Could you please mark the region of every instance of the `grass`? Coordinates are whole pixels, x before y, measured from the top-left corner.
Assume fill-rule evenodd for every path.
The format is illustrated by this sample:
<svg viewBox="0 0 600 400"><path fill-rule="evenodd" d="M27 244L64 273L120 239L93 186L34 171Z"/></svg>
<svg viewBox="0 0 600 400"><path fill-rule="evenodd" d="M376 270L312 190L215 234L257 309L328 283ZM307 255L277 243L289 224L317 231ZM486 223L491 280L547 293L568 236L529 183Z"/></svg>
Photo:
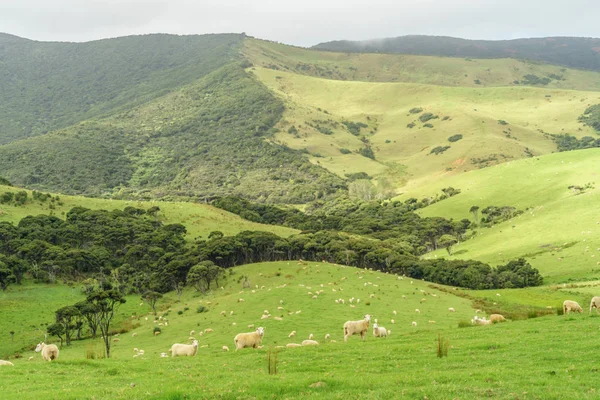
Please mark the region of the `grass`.
<svg viewBox="0 0 600 400"><path fill-rule="evenodd" d="M275 140L294 149L306 149L314 162L341 176L348 173L365 172L372 176L384 177L396 187L427 177L432 180L491 165L555 151L555 144L542 132L561 133L567 132L577 136L596 135L593 130L576 121L589 104L597 103L600 99L600 93L527 87L493 87L483 88L449 87L410 83L393 83L351 82L317 78L264 68L254 67L252 72L285 102L286 108ZM417 107L440 117L430 121L434 128L424 128L417 114L410 114L410 109ZM456 134L464 135L461 140L452 144L451 148L439 155L430 154L432 148L449 144L448 137ZM361 122L368 125L356 137L343 127L342 121ZM361 140L363 136L368 140L375 154L375 161L356 153L365 145ZM326 121L333 134L325 135L315 129L316 121ZM346 156L339 151L344 147L354 153ZM296 127L298 134L287 133L291 126ZM408 123L416 123L413 129L407 127ZM508 125L499 124L500 120L507 121Z"/></svg>
<svg viewBox="0 0 600 400"><path fill-rule="evenodd" d="M298 231L296 230L280 226L260 224L245 220L236 215L206 204L183 202L144 201L135 201L104 199L75 196L59 195L62 205L57 204L55 209L50 209L48 201L44 203L32 201L31 191L27 190L29 201L23 206L18 206L7 204L0 204L0 221L5 221L16 224L23 218L29 215L49 214L64 218L67 212L74 207L85 207L91 209L103 209L107 210L122 209L129 206L146 209L155 206L160 207L159 218L164 224L175 223L181 223L186 227L188 240L207 238L211 231L220 231L227 235L232 235L245 230L255 230L268 231L286 237ZM24 189L5 186L0 186L0 194L7 192L17 192Z"/></svg>
<svg viewBox="0 0 600 400"><path fill-rule="evenodd" d="M119 311L123 316L133 314L141 326L126 334L113 347L111 359L84 359L92 344L90 340L75 343L69 348L63 348L58 362L46 363L36 354L33 361L24 361L34 352L23 352L24 358L13 360L15 368L3 367L0 389L7 398L35 399L40 397L113 399L246 398L345 398L358 395L367 398L552 398L597 398L594 382L598 372L594 353L589 351L594 342L598 318L594 315L549 316L467 329L458 328L458 324L475 314L470 300L456 296L449 287L443 291L428 287L426 283L352 268L320 263L301 264L281 262L236 267L225 288L203 297L189 290L179 304L171 294L164 301L160 315L170 309L168 326L162 327L162 334L156 337L151 334L154 325L148 307L132 299ZM368 312L393 333L387 338L375 339L370 332L364 343L356 335L343 344L341 326L347 319L357 319ZM247 324L266 326L264 349L223 352L221 346L226 345L233 349L233 335L248 330ZM209 327L215 331L199 337L201 348L195 358L160 358L158 353L167 351L173 342L187 342L191 328L198 331ZM279 350L276 375L269 375L267 355L274 346L306 339L311 332L322 345L316 347ZM248 274L255 289L243 291L236 281L241 274ZM439 336L447 346L447 357L437 358ZM283 321L259 319L265 308ZM27 301L20 317L25 321L34 306ZM197 314L194 310L198 304L208 305L210 312ZM40 296L49 291L48 287L38 286L30 288ZM132 358L134 347L146 350L144 357ZM347 301L351 297L361 298L361 302L351 309ZM322 289L323 293L315 301L307 292ZM337 343L324 343L323 336L329 332ZM0 322L0 332L8 330L4 317ZM346 305L334 304L338 297L346 298ZM10 297L19 295L19 288L6 293ZM291 330L298 331L295 339L286 337ZM456 313L448 313L448 307L455 307ZM284 310L277 310L282 299ZM0 303L0 311L5 312L4 303Z"/></svg>
<svg viewBox="0 0 600 400"><path fill-rule="evenodd" d="M599 220L594 211L600 197L599 188L588 189L585 193L577 195L567 186L597 182L596 166L600 157L600 149L585 150L552 154L508 163L455 176L447 176L438 182L428 179L413 183L399 199L403 200L410 197L422 198L432 195L443 187L451 186L462 190L461 194L430 206L419 211L422 216L441 216L458 220L466 218L474 221L469 209L476 204L481 209L491 205L501 206L508 205L526 211L522 215L489 228L478 228L475 237L454 247L452 258L463 258L476 259L497 265L519 257L524 257L543 274L546 283L565 283L599 279L600 243L598 239ZM427 255L431 257L449 257L444 250Z"/></svg>

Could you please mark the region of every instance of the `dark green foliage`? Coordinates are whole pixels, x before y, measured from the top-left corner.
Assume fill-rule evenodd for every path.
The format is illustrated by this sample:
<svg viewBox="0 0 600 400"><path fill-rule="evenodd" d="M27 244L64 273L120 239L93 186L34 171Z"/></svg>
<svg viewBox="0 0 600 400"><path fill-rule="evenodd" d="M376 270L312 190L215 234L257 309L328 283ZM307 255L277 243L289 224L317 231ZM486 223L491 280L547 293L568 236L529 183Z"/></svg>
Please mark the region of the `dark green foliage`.
<svg viewBox="0 0 600 400"><path fill-rule="evenodd" d="M585 110L583 115L580 116L578 120L583 123L593 128L600 133L600 104L596 104L589 107Z"/></svg>
<svg viewBox="0 0 600 400"><path fill-rule="evenodd" d="M94 195L110 194L118 190L121 196L160 196L196 199L207 199L218 195L235 194L265 202L304 203L345 189L343 180L322 168L312 164L297 152L287 148L266 142L264 138L271 135L271 129L281 117L283 106L266 88L255 81L237 64L231 64L205 77L199 82L149 105L24 141L14 142L0 148L0 168L14 183L44 190L55 190L67 193Z"/></svg>
<svg viewBox="0 0 600 400"><path fill-rule="evenodd" d="M462 134L455 134L457 135L450 136L448 139L449 142L455 142L460 140L464 137L463 136Z"/></svg>
<svg viewBox="0 0 600 400"><path fill-rule="evenodd" d="M344 122L341 123L343 123L351 134L358 136L360 133L361 128L366 128L369 126L368 125L361 122L342 121Z"/></svg>
<svg viewBox="0 0 600 400"><path fill-rule="evenodd" d="M319 126L315 129L321 133L327 135L332 135L334 133L330 128L321 126Z"/></svg>
<svg viewBox="0 0 600 400"><path fill-rule="evenodd" d="M412 35L366 42L336 41L318 44L315 49L345 52L384 53L392 53L426 55L453 57L492 58L504 58L508 56L519 59L527 59L541 61L551 64L563 65L576 68L600 71L600 54L596 50L600 45L600 39L567 37L539 38L491 41L487 40L469 40L449 37ZM554 74L562 79L562 75Z"/></svg>
<svg viewBox="0 0 600 400"><path fill-rule="evenodd" d="M298 132L297 128L293 125L288 129L288 133L295 135L299 133Z"/></svg>
<svg viewBox="0 0 600 400"><path fill-rule="evenodd" d="M353 181L361 179L365 179L370 180L373 178L366 173L364 172L357 172L359 173L355 173L345 174L349 181Z"/></svg>
<svg viewBox="0 0 600 400"><path fill-rule="evenodd" d="M422 112L423 110L423 109L419 107L414 107L416 108L411 108L409 111L410 114L417 114Z"/></svg>
<svg viewBox="0 0 600 400"><path fill-rule="evenodd" d="M429 113L425 113L419 116L419 120L424 123L432 119L437 119L438 117L438 116L428 112Z"/></svg>
<svg viewBox="0 0 600 400"><path fill-rule="evenodd" d="M192 82L236 58L243 39L243 35L231 34L185 36L159 34L153 35L133 36L82 43L41 42L26 40L10 40L0 35L0 59L2 63L0 70L0 118L3 122L3 132L0 143L6 143L23 138L41 135L49 131L66 127L127 105L139 104L157 97L172 89Z"/></svg>
<svg viewBox="0 0 600 400"><path fill-rule="evenodd" d="M121 304L125 304L126 300L118 290L113 289L110 285L106 285L105 287L88 295L86 301L91 304L92 308L96 314L99 328L105 345L106 357L110 358L111 339L110 334L110 326L116 312Z"/></svg>
<svg viewBox="0 0 600 400"><path fill-rule="evenodd" d="M0 185L8 186L12 186L11 182L6 179L2 177L0 177Z"/></svg>
<svg viewBox="0 0 600 400"><path fill-rule="evenodd" d="M498 124L503 125L509 125L507 124L509 123L504 120L498 120Z"/></svg>
<svg viewBox="0 0 600 400"><path fill-rule="evenodd" d="M488 226L492 225L508 220L521 214L523 214L523 210L518 210L514 207L510 206L504 206L500 207L494 206L489 206L480 211L483 215L481 221L484 226Z"/></svg>
<svg viewBox="0 0 600 400"><path fill-rule="evenodd" d="M547 134L545 135L550 136L557 146L559 151L566 151L582 149L591 148L595 148L600 147L600 138L594 138L590 136L586 136L579 139L577 137L566 134Z"/></svg>
<svg viewBox="0 0 600 400"><path fill-rule="evenodd" d="M430 123L426 123L422 126L428 128L433 128L434 126Z"/></svg>
<svg viewBox="0 0 600 400"><path fill-rule="evenodd" d="M198 306L198 307L196 311L198 313L203 313L208 311L208 310L205 306L202 305Z"/></svg>
<svg viewBox="0 0 600 400"><path fill-rule="evenodd" d="M353 152L350 150L345 148L341 148L339 149L342 154L350 154Z"/></svg>
<svg viewBox="0 0 600 400"><path fill-rule="evenodd" d="M415 126L417 125L413 122L409 122L411 123L407 124L407 128L410 128L411 129Z"/></svg>
<svg viewBox="0 0 600 400"><path fill-rule="evenodd" d="M539 85L547 85L553 80L547 77L543 77L541 78L533 74L528 74L523 77L523 78L519 83L519 84L524 85L532 85L530 86Z"/></svg>
<svg viewBox="0 0 600 400"><path fill-rule="evenodd" d="M365 157L372 159L375 159L375 155L371 147L369 146L365 146L359 150L359 154L360 154Z"/></svg>
<svg viewBox="0 0 600 400"><path fill-rule="evenodd" d="M478 85L481 85L481 81L479 79L475 79L477 80L474 80L474 83Z"/></svg>
<svg viewBox="0 0 600 400"><path fill-rule="evenodd" d="M430 154L434 154L436 155L441 154L451 147L452 146L437 146L431 150L430 153Z"/></svg>

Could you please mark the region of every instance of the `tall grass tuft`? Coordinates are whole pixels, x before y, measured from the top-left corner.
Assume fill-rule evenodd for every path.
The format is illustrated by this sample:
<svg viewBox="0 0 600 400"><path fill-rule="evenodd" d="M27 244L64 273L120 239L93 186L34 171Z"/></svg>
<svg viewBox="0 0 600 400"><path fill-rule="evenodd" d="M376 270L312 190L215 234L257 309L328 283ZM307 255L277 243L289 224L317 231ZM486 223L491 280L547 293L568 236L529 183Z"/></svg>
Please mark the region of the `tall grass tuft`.
<svg viewBox="0 0 600 400"><path fill-rule="evenodd" d="M272 348L269 348L267 352L267 361L268 371L269 375L273 375L277 374L278 358L278 353L277 349L273 350Z"/></svg>
<svg viewBox="0 0 600 400"><path fill-rule="evenodd" d="M440 358L444 357L448 355L449 341L449 340L442 337L441 334L438 334L437 347L436 349L437 355Z"/></svg>

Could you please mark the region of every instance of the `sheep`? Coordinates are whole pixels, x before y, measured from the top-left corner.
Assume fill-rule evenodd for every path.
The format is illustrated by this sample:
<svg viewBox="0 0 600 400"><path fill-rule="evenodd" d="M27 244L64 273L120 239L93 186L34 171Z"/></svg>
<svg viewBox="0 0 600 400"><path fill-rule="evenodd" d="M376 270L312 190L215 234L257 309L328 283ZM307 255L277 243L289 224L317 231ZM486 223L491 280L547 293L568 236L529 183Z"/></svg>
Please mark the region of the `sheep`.
<svg viewBox="0 0 600 400"><path fill-rule="evenodd" d="M169 351L172 357L181 356L194 356L197 354L198 346L198 341L195 339L191 345L185 344L181 344L177 343L172 345L171 349Z"/></svg>
<svg viewBox="0 0 600 400"><path fill-rule="evenodd" d="M0 360L0 366L13 366L15 365L11 362L3 360Z"/></svg>
<svg viewBox="0 0 600 400"><path fill-rule="evenodd" d="M229 349L228 346L224 346L226 345L222 346L222 350L225 351L227 351L228 353Z"/></svg>
<svg viewBox="0 0 600 400"><path fill-rule="evenodd" d="M255 332L244 333L240 333L235 336L234 341L236 347L236 351L243 348L247 347L251 347L256 348L259 346L264 335L265 327L258 327Z"/></svg>
<svg viewBox="0 0 600 400"><path fill-rule="evenodd" d="M40 342L36 347L35 351L39 353L41 350L41 354L44 360L49 361L55 360L57 359L59 355L59 351L57 346L53 344L46 345L44 342Z"/></svg>
<svg viewBox="0 0 600 400"><path fill-rule="evenodd" d="M598 296L594 296L591 301L590 305L590 309L589 312L591 313L592 308L595 308L596 313L598 313L598 307L600 307L600 297Z"/></svg>
<svg viewBox="0 0 600 400"><path fill-rule="evenodd" d="M34 358L35 357L31 356L28 358L28 361L32 361Z"/></svg>
<svg viewBox="0 0 600 400"><path fill-rule="evenodd" d="M314 335L312 334L313 333L309 334L308 340L313 340L314 339Z"/></svg>
<svg viewBox="0 0 600 400"><path fill-rule="evenodd" d="M214 332L213 329L209 328L206 328L204 331L204 333L209 333Z"/></svg>
<svg viewBox="0 0 600 400"><path fill-rule="evenodd" d="M369 314L366 314L363 320L355 321L349 321L345 322L343 326L344 334L344 341L347 342L347 338L355 334L360 334L363 341L364 341L365 335L368 329L371 317Z"/></svg>
<svg viewBox="0 0 600 400"><path fill-rule="evenodd" d="M160 335L161 331L156 331L155 333L154 331L154 336L156 336Z"/></svg>
<svg viewBox="0 0 600 400"><path fill-rule="evenodd" d="M161 352L163 353L160 353L160 357L163 358L167 358L168 356L169 355L165 352Z"/></svg>
<svg viewBox="0 0 600 400"><path fill-rule="evenodd" d="M301 344L293 343L288 343L287 345L286 343L286 348L300 347L302 346Z"/></svg>
<svg viewBox="0 0 600 400"><path fill-rule="evenodd" d="M491 325L493 321L487 320L484 318L479 318L478 316L474 316L474 317L471 321L472 324L479 325Z"/></svg>
<svg viewBox="0 0 600 400"><path fill-rule="evenodd" d="M416 314L417 313L420 313L420 310L419 309L415 309Z"/></svg>
<svg viewBox="0 0 600 400"><path fill-rule="evenodd" d="M241 302L239 303L246 301L242 298L240 298L239 297L238 302Z"/></svg>
<svg viewBox="0 0 600 400"><path fill-rule="evenodd" d="M583 312L581 307L577 302L570 300L565 300L563 304L563 311L565 315L569 313L570 312L577 312L581 313Z"/></svg>
<svg viewBox="0 0 600 400"><path fill-rule="evenodd" d="M131 336L133 337L136 337L137 335L137 333L135 332L134 333L133 332Z"/></svg>
<svg viewBox="0 0 600 400"><path fill-rule="evenodd" d="M319 343L317 341L308 339L310 340L306 340L302 341L302 346L319 345Z"/></svg>
<svg viewBox="0 0 600 400"><path fill-rule="evenodd" d="M373 336L378 337L385 337L387 336L387 332L386 328L382 327L379 327L378 324L374 324L373 327Z"/></svg>
<svg viewBox="0 0 600 400"><path fill-rule="evenodd" d="M410 324L414 327L418 326L417 325L417 322L415 321L414 321Z"/></svg>
<svg viewBox="0 0 600 400"><path fill-rule="evenodd" d="M505 322L506 321L505 317L500 314L492 314L489 316L489 320L493 323Z"/></svg>
<svg viewBox="0 0 600 400"><path fill-rule="evenodd" d="M325 340L329 340L331 337L331 335L330 334L326 334L324 338Z"/></svg>
<svg viewBox="0 0 600 400"><path fill-rule="evenodd" d="M254 328L256 326L254 324L250 324L246 327L250 328Z"/></svg>
<svg viewBox="0 0 600 400"><path fill-rule="evenodd" d="M435 324L437 322L433 320L431 320L427 321L431 324Z"/></svg>
<svg viewBox="0 0 600 400"><path fill-rule="evenodd" d="M391 319L391 323L394 324L395 324L395 320L393 319Z"/></svg>
<svg viewBox="0 0 600 400"><path fill-rule="evenodd" d="M393 310L393 315L396 316L397 315L397 311L395 310Z"/></svg>
<svg viewBox="0 0 600 400"><path fill-rule="evenodd" d="M189 334L189 336L194 336L195 332L195 330L191 330Z"/></svg>
<svg viewBox="0 0 600 400"><path fill-rule="evenodd" d="M288 336L288 337L292 337L296 335L296 331L295 330L291 332Z"/></svg>
<svg viewBox="0 0 600 400"><path fill-rule="evenodd" d="M265 314L261 316L261 319L267 319L271 317L271 315L269 314Z"/></svg>
<svg viewBox="0 0 600 400"><path fill-rule="evenodd" d="M455 312L455 309L452 307L451 307L447 309L449 310L447 311L451 312Z"/></svg>

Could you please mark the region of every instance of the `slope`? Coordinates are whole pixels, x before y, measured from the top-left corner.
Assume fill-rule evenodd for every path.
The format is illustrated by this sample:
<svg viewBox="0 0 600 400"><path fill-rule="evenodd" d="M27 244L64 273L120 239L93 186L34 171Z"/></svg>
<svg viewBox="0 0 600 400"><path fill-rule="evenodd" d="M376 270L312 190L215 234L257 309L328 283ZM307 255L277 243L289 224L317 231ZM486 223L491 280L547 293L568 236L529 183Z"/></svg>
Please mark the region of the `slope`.
<svg viewBox="0 0 600 400"><path fill-rule="evenodd" d="M243 52L245 57L256 66L322 78L349 81L388 82L405 82L449 86L472 87L507 86L537 86L555 89L600 90L600 76L598 72L573 69L520 59L508 58L508 54L496 59L425 56L406 54L385 54L320 51L316 48L307 49L249 38L244 41Z"/></svg>
<svg viewBox="0 0 600 400"><path fill-rule="evenodd" d="M379 398L409 397L476 398L491 396L506 398L522 393L539 398L595 398L596 358L589 348L594 344L597 316L547 317L514 321L487 327L457 328L457 324L472 317L474 311L468 300L418 281L411 282L387 275L327 264L293 265L270 263L235 268L225 288L203 296L188 290L180 302L172 295L163 300L158 319L148 313L149 307L133 297L119 310L125 332L114 342L111 359L93 359L101 353L99 341L75 341L71 347L64 347L57 362L47 363L30 350L23 351L14 368L3 368L0 388L6 396L26 399L44 396L52 384L54 395L73 398L86 397L122 399L139 398L262 398L266 397L307 398L348 398L360 393ZM358 319L367 312L393 333L387 338L375 339L370 332L363 344L356 335L343 344L341 327L345 321ZM265 326L264 349L223 352L223 344L233 350L233 337L240 332L250 331L249 324ZM40 321L40 310L27 310L17 315L9 308L9 315L0 322L2 329L11 325L21 336L20 324L33 331L31 323ZM268 374L268 348L305 339L312 332L320 346L278 350L276 357L277 374ZM160 358L175 342L188 343L191 330L200 343L197 357ZM258 289L243 289L234 281L242 274L248 275ZM448 357L438 358L435 354L439 336L448 342ZM43 337L39 331L27 339L30 346ZM338 342L329 344L323 338L327 332ZM260 319L265 309L272 313L271 319ZM133 357L135 348L144 350L144 356ZM350 297L361 298L361 303L347 304ZM0 310L7 310L6 298L1 298ZM41 296L44 291L31 290L30 296ZM308 293L323 290L316 300ZM81 296L75 293L65 304L75 301ZM152 335L155 326L163 331L158 336ZM337 298L346 298L346 304L335 304ZM208 312L196 313L199 306L207 308ZM37 315L32 321L25 322L28 315ZM292 329L296 331L296 337L287 338ZM214 332L200 334L207 327Z"/></svg>
<svg viewBox="0 0 600 400"><path fill-rule="evenodd" d="M23 204L14 204L16 202L0 203L0 222L6 221L16 225L23 218L30 215L55 215L63 219L68 211L75 207L110 210L132 207L146 209L156 206L160 208L158 215L159 220L166 224L179 223L185 226L187 231L187 238L190 242L196 239L206 239L211 231L220 231L227 235L231 235L246 230L268 231L286 237L298 231L285 227L255 223L243 219L236 215L206 204L187 202L145 201L132 201L91 198L77 196L55 195L43 201L33 199L32 192L25 190L27 194L27 201ZM9 192L16 193L24 190L14 187L0 186L0 197Z"/></svg>
<svg viewBox="0 0 600 400"><path fill-rule="evenodd" d="M261 201L301 203L330 194L343 187L343 182L320 167L313 166L297 152L264 142L272 133L271 128L280 118L283 106L265 87L245 73L239 63L231 63L192 83L142 105L126 109L105 117L88 120L42 136L16 141L0 147L0 168L4 177L16 185L71 194L140 197L206 199L225 194L235 194Z"/></svg>
<svg viewBox="0 0 600 400"><path fill-rule="evenodd" d="M160 34L154 35L133 36L82 43L37 42L0 33L0 121L0 144L27 137L40 135L52 130L59 129L131 104L140 104L191 82L239 57L238 51L244 36L235 34L181 36Z"/></svg>
<svg viewBox="0 0 600 400"><path fill-rule="evenodd" d="M455 176L446 175L440 180L426 179L406 187L399 199L404 200L410 197L423 198L431 195L442 187L451 186L462 191L460 194L420 210L420 215L451 217L455 219L472 218L471 206L479 206L479 217L483 209L489 206L511 206L525 212L521 215L488 228L479 228L475 237L454 247L452 258L478 259L495 265L523 256L542 273L546 283L599 279L598 269L600 242L598 238L599 220L595 205L600 201L600 191L597 186L597 168L600 158L600 149L589 149L552 154L511 162ZM447 252L442 250L427 256L432 257L448 257ZM587 183L591 186L581 192L571 186L585 187Z"/></svg>
<svg viewBox="0 0 600 400"><path fill-rule="evenodd" d="M254 67L252 72L285 102L285 113L277 126L281 130L275 137L279 143L310 153L312 161L340 175L362 172L391 181L394 187L402 186L406 181L429 176L437 178L520 158L549 153L556 149L554 144L543 132L570 132L578 136L595 135L593 129L581 125L577 120L589 104L598 103L600 96L597 92L583 92L522 87L463 88L401 83L346 82L309 77L271 69Z"/></svg>
<svg viewBox="0 0 600 400"><path fill-rule="evenodd" d="M533 60L576 68L600 71L600 54L597 50L600 46L600 39L596 38L570 37L551 37L493 41L487 40L469 40L451 37L435 36L412 35L393 38L378 39L354 42L350 41L337 41L318 44L315 49L343 52L375 52L431 55L457 57L492 58L500 58L509 57Z"/></svg>

